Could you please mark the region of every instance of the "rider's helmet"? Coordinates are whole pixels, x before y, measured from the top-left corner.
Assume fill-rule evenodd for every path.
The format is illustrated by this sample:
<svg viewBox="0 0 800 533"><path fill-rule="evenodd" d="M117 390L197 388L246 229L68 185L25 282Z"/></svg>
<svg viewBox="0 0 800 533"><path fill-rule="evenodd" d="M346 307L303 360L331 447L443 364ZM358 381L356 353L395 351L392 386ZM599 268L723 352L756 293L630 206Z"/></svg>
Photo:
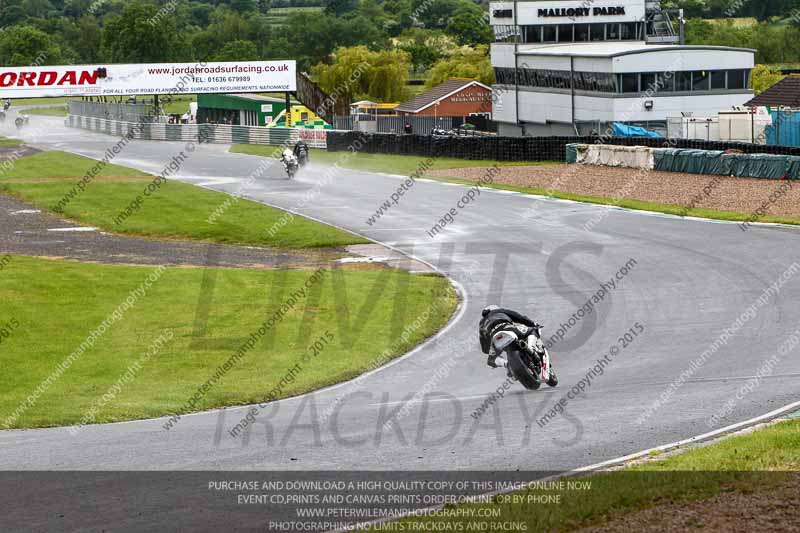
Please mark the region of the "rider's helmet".
<svg viewBox="0 0 800 533"><path fill-rule="evenodd" d="M496 305L490 305L483 308L482 313L482 317L486 316L491 312L500 308Z"/></svg>

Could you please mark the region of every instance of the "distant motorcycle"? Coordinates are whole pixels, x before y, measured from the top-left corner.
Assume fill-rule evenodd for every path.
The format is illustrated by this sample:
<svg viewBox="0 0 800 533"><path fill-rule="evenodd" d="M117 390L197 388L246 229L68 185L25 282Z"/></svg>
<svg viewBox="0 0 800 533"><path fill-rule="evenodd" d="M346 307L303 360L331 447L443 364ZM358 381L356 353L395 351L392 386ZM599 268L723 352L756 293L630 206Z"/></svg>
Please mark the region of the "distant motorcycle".
<svg viewBox="0 0 800 533"><path fill-rule="evenodd" d="M309 161L308 153L303 151L301 151L297 157L299 166L303 167L307 165Z"/></svg>
<svg viewBox="0 0 800 533"><path fill-rule="evenodd" d="M289 179L293 178L297 172L299 167L299 163L297 158L290 149L286 148L282 153L281 160L283 164Z"/></svg>
<svg viewBox="0 0 800 533"><path fill-rule="evenodd" d="M29 122L29 118L26 114L22 116L18 116L15 120L15 124L18 129L20 129Z"/></svg>
<svg viewBox="0 0 800 533"><path fill-rule="evenodd" d="M505 356L505 362L498 358L496 362L505 367L526 389L535 390L539 388L542 382L546 382L548 386L553 387L557 386L558 380L550 362L550 356L541 339L541 326L532 327L511 324L495 332L491 342L496 354Z"/></svg>

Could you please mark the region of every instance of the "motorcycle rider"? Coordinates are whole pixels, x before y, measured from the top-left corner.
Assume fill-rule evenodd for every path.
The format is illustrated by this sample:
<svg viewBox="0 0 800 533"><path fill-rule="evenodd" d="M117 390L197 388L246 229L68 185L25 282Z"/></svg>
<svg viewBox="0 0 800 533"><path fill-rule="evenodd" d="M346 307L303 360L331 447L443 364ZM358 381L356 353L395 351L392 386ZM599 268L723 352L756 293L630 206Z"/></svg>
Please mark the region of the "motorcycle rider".
<svg viewBox="0 0 800 533"><path fill-rule="evenodd" d="M301 139L295 145L293 150L293 154L297 157L299 164L302 166L309 162L309 149L306 143Z"/></svg>
<svg viewBox="0 0 800 533"><path fill-rule="evenodd" d="M286 147L283 151L280 159L284 166L284 169L288 172L290 164L297 164L291 160L295 158L293 151Z"/></svg>
<svg viewBox="0 0 800 533"><path fill-rule="evenodd" d="M527 337L528 332L523 332L514 326L515 323L522 324L530 328L539 327L537 323L528 317L513 310L500 307L496 305L489 305L482 310L482 317L479 324L479 335L482 352L488 356L487 365L492 368L499 368L495 361L499 354L493 353L491 342L494 335L498 330L509 326L513 327L521 338Z"/></svg>

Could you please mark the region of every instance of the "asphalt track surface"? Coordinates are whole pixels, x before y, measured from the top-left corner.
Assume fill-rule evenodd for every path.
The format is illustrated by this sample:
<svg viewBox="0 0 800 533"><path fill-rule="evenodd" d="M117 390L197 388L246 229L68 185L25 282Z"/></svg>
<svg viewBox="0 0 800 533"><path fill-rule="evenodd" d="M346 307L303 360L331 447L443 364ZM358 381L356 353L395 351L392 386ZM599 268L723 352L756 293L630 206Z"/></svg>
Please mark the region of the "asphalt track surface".
<svg viewBox="0 0 800 533"><path fill-rule="evenodd" d="M800 232L789 228L751 227L746 233L734 224L679 219L483 190L477 200L458 212L454 223L433 239L425 232L468 191L468 187L420 181L372 227L365 221L401 184L401 178L344 169L309 203L302 199L324 176L325 168L313 166L288 182L277 164L243 191L242 184L263 159L228 153L225 145L206 145L190 154L176 175L183 181L291 209L381 241L435 265L462 287L466 298L459 315L442 335L400 360L356 382L280 402L264 410L250 432L234 439L227 432L247 413L244 407L185 416L168 432L163 419L84 427L75 437L62 428L0 432L0 470L571 470L710 431L707 420L735 398L735 408L717 427L747 420L798 400L799 352L787 352L755 389L737 400L737 392L800 326L800 271L784 276L794 262L800 262ZM631 259L636 261L622 281L551 350L561 385L530 392L515 384L480 417L470 416L507 379L501 370L489 370L474 339L481 307L493 302L525 312L544 324L551 335ZM59 120L36 116L21 135L40 148L69 151L99 159L117 138L65 128ZM782 289L736 327L733 335L703 365L687 374L666 403L639 424L642 413L774 283L783 277ZM158 174L172 157L185 148L185 143L133 141L112 162ZM614 347L620 349L603 374L567 405L566 412L540 427L537 422ZM626 349L617 340L638 323L645 329ZM406 404L391 429L384 423ZM583 225L600 217L589 232Z"/></svg>

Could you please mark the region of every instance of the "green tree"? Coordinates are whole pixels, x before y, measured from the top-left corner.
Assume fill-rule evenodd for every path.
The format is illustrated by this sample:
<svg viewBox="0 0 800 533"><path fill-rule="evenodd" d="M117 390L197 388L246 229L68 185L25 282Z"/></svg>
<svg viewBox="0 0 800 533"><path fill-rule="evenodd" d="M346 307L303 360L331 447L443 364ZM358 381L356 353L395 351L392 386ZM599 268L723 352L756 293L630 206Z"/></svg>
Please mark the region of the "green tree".
<svg viewBox="0 0 800 533"><path fill-rule="evenodd" d="M488 47L483 44L474 48L463 48L437 62L429 69L425 85L428 89L452 78L465 78L474 79L486 85L492 85L495 81L494 73L488 53Z"/></svg>
<svg viewBox="0 0 800 533"><path fill-rule="evenodd" d="M406 85L410 64L409 54L400 50L371 51L365 45L337 49L330 64L320 63L312 68L312 74L322 89L329 93L339 94L348 102L366 98L382 102L401 102L406 96Z"/></svg>
<svg viewBox="0 0 800 533"><path fill-rule="evenodd" d="M355 11L357 7L357 0L327 0L325 3L325 13L330 16L340 17Z"/></svg>
<svg viewBox="0 0 800 533"><path fill-rule="evenodd" d="M291 46L287 38L283 36L270 38L264 47L263 52L263 57L268 60L287 59L294 57L291 51Z"/></svg>
<svg viewBox="0 0 800 533"><path fill-rule="evenodd" d="M260 59L257 46L252 41L246 40L237 40L227 43L214 57L214 61L248 61Z"/></svg>
<svg viewBox="0 0 800 533"><path fill-rule="evenodd" d="M102 38L102 48L104 57L110 62L129 62L133 63L170 61L184 56L184 44L176 30L174 17L159 15L159 7L147 0L133 0L125 6L120 15L110 17L105 25Z"/></svg>
<svg viewBox="0 0 800 533"><path fill-rule="evenodd" d="M70 62L73 58L64 56L61 48L50 35L38 29L25 25L12 27L0 33L0 62L3 66L46 65L56 65Z"/></svg>
<svg viewBox="0 0 800 533"><path fill-rule="evenodd" d="M753 69L751 77L751 85L756 95L761 93L774 85L783 79L784 77L777 69L761 64L759 64Z"/></svg>
<svg viewBox="0 0 800 533"><path fill-rule="evenodd" d="M256 0L230 0L230 7L235 11L242 13L248 13L257 10L258 6Z"/></svg>
<svg viewBox="0 0 800 533"><path fill-rule="evenodd" d="M492 42L494 38L493 32L486 19L483 10L473 4L469 9L461 9L455 14L450 19L446 29L447 33L452 34L460 45L488 44Z"/></svg>

